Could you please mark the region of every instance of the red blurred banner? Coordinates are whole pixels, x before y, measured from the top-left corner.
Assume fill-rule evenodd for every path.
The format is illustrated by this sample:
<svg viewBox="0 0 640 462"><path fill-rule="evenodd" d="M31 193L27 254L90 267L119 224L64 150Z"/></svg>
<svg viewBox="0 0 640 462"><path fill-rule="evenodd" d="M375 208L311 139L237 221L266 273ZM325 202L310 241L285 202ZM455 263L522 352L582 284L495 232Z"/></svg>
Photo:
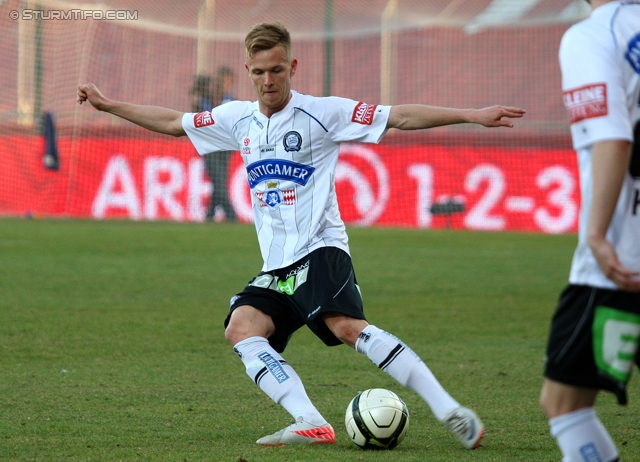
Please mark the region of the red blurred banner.
<svg viewBox="0 0 640 462"><path fill-rule="evenodd" d="M536 149L460 146L344 144L336 173L336 187L343 219L350 225L491 230L511 230L559 233L576 232L579 204L579 181L574 151L566 149ZM42 162L43 142L41 137L16 135L0 137L0 158L3 179L0 183L0 214L72 217L104 219L117 218L153 220L203 221L212 189L202 161L187 139L59 138L60 171L45 170ZM239 219L246 222L253 220L245 171L239 154L229 166L229 193Z"/></svg>

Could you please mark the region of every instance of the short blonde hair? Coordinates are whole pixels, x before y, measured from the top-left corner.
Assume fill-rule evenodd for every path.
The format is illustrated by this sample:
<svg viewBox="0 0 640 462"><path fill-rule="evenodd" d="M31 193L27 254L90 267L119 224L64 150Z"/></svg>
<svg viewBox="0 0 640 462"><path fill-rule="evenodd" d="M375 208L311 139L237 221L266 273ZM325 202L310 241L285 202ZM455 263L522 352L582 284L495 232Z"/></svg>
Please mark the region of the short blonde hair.
<svg viewBox="0 0 640 462"><path fill-rule="evenodd" d="M291 40L290 35L285 26L278 22L273 23L264 23L253 26L248 33L245 39L245 45L248 59L255 53L264 50L269 50L277 46L282 46L285 51L287 59L291 62Z"/></svg>

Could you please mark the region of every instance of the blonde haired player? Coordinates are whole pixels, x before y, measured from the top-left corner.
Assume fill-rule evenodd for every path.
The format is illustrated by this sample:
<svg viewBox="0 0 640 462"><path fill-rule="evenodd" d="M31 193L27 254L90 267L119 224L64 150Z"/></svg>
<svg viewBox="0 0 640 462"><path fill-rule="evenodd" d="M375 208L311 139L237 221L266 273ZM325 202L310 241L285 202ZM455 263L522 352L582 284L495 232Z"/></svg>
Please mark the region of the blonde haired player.
<svg viewBox="0 0 640 462"><path fill-rule="evenodd" d="M225 321L226 337L242 361L249 377L274 401L283 406L295 420L291 425L258 440L258 445L323 444L335 442L335 431L309 399L299 376L281 355L293 333L305 324L328 346L345 344L365 355L386 373L424 398L436 416L467 449L477 448L484 434L484 425L473 411L462 406L446 392L422 360L401 340L366 321L359 289L351 261L345 226L339 215L334 180L340 144L347 141L378 143L389 128L412 130L461 123L473 123L491 127L513 127L507 117L520 118L525 112L519 108L496 106L480 109L454 109L421 105L380 106L338 97L318 98L297 93L291 87L291 80L297 71L298 61L292 56L289 32L280 23L265 23L253 27L246 36L246 71L258 97L256 102L233 101L204 113L182 113L168 109L117 102L105 98L93 84L78 85L78 103L88 101L97 109L112 113L151 130L176 136L187 134L200 154L223 150L239 150L246 168L258 238L264 263L261 272L238 294L232 298L229 315Z"/></svg>

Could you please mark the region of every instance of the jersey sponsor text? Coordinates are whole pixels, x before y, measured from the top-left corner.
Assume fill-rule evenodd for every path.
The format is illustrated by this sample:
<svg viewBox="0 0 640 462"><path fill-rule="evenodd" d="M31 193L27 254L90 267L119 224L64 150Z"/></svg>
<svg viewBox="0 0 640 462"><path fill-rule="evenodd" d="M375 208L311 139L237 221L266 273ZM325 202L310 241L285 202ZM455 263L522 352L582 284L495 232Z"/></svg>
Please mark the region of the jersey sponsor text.
<svg viewBox="0 0 640 462"><path fill-rule="evenodd" d="M604 116L608 115L607 100L607 88L605 83L600 83L589 85L574 89L568 90L563 93L564 103L569 115L572 124L586 119Z"/></svg>
<svg viewBox="0 0 640 462"><path fill-rule="evenodd" d="M247 166L247 177L249 184L252 189L262 181L273 179L289 181L305 186L313 174L315 168L310 166L287 160L281 159L265 159L253 163Z"/></svg>
<svg viewBox="0 0 640 462"><path fill-rule="evenodd" d="M278 360L277 360L267 352L263 352L258 355L258 357L265 365L269 371L280 384L289 379L289 377Z"/></svg>
<svg viewBox="0 0 640 462"><path fill-rule="evenodd" d="M358 123L364 125L372 125L374 113L377 105L370 105L363 102L359 102L356 106L353 113L352 118L352 122Z"/></svg>
<svg viewBox="0 0 640 462"><path fill-rule="evenodd" d="M194 124L195 128L202 128L214 124L215 122L210 112L208 111L204 111L194 115Z"/></svg>

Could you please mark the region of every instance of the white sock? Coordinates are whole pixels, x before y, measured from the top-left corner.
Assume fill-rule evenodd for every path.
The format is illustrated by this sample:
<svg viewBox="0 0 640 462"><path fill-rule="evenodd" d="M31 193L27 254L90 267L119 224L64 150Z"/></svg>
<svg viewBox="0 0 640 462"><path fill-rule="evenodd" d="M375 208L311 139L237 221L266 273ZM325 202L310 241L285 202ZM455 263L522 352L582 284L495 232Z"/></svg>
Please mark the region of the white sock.
<svg viewBox="0 0 640 462"><path fill-rule="evenodd" d="M596 461L611 462L619 460L617 449L612 439L598 417L594 408L589 407L553 418L549 420L551 434L556 440L563 454L563 462L581 462Z"/></svg>
<svg viewBox="0 0 640 462"><path fill-rule="evenodd" d="M301 419L315 425L323 425L327 423L308 397L301 380L293 368L269 345L268 340L262 337L251 337L238 343L234 347L234 351L239 355L245 366L247 375L275 402L281 405L297 420Z"/></svg>
<svg viewBox="0 0 640 462"><path fill-rule="evenodd" d="M460 406L458 402L451 397L441 385L423 361L406 345L400 340L394 336L372 325L368 325L361 333L356 343L356 350L364 354L377 366L404 386L419 394L429 405L433 413L438 420L443 420L446 415L454 409Z"/></svg>

